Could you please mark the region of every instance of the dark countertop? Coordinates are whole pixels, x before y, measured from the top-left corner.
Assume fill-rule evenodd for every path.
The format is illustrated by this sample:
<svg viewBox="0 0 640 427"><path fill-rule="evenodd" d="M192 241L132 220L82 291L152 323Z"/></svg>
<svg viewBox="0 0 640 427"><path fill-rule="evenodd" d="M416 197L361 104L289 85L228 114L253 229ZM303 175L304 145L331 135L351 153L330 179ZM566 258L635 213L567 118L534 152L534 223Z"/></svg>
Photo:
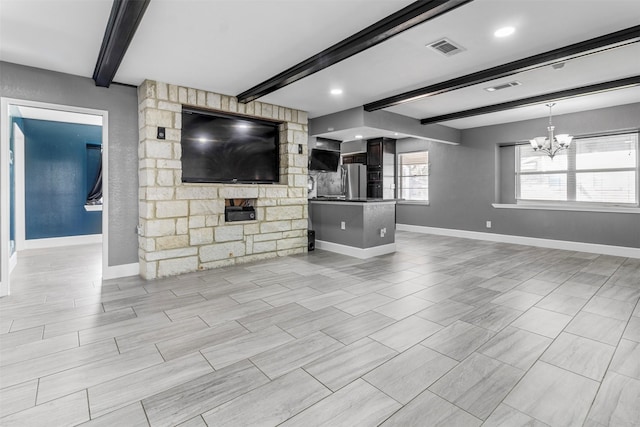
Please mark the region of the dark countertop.
<svg viewBox="0 0 640 427"><path fill-rule="evenodd" d="M308 199L310 203L311 202L335 202L358 203L370 203L391 202L396 202L398 199L380 199L376 198L358 199L346 199L340 196L320 196L320 197Z"/></svg>

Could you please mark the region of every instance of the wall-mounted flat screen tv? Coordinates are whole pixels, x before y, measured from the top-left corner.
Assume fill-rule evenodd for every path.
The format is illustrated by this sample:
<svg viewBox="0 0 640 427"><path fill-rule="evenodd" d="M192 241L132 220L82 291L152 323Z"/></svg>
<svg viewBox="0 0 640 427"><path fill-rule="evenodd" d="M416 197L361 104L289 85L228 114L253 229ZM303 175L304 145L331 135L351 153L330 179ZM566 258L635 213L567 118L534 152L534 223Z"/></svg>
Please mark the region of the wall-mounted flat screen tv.
<svg viewBox="0 0 640 427"><path fill-rule="evenodd" d="M182 150L182 182L205 183L276 183L280 182L279 169L279 123L188 108L183 108L182 115L181 150Z"/></svg>
<svg viewBox="0 0 640 427"><path fill-rule="evenodd" d="M336 151L325 150L319 149L312 149L310 154L309 165L309 169L317 171L328 171L337 172L340 160L340 152Z"/></svg>

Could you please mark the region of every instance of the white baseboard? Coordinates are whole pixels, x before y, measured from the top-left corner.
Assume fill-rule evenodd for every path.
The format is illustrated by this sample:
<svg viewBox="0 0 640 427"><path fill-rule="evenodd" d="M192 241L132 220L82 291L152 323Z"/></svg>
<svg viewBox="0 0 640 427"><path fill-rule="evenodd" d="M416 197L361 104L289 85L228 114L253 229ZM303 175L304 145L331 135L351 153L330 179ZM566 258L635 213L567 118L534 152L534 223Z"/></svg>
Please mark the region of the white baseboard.
<svg viewBox="0 0 640 427"><path fill-rule="evenodd" d="M73 236L50 238L24 240L24 247L20 248L20 250L40 249L79 245L102 243L103 239L102 234L93 234L91 235Z"/></svg>
<svg viewBox="0 0 640 427"><path fill-rule="evenodd" d="M114 266L110 266L103 270L103 280L106 280L139 275L139 263L132 263L130 264L126 264Z"/></svg>
<svg viewBox="0 0 640 427"><path fill-rule="evenodd" d="M395 230L448 236L515 244L557 249L584 252L624 257L636 258L640 258L640 248L636 248L579 242L548 239L480 232L412 225L406 224L397 224Z"/></svg>
<svg viewBox="0 0 640 427"><path fill-rule="evenodd" d="M317 249L320 249L362 259L366 259L370 258L395 252L396 250L396 245L395 243L367 248L364 249L325 241L316 240L315 244Z"/></svg>

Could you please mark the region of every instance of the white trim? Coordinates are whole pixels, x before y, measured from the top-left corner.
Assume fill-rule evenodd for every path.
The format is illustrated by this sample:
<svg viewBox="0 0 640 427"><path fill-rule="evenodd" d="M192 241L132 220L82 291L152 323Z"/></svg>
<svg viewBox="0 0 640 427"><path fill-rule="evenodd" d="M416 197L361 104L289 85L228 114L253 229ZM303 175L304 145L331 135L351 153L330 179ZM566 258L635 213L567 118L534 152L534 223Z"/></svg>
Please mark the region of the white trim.
<svg viewBox="0 0 640 427"><path fill-rule="evenodd" d="M14 151L15 161L14 165L15 183L15 229L16 251L24 250L26 220L25 211L25 141L24 134L18 125L14 122ZM19 138L15 138L18 134Z"/></svg>
<svg viewBox="0 0 640 427"><path fill-rule="evenodd" d="M362 259L365 259L396 252L396 245L395 243L367 248L364 249L320 240L316 240L316 248L319 249L337 253Z"/></svg>
<svg viewBox="0 0 640 427"><path fill-rule="evenodd" d="M139 263L132 263L130 264L125 264L116 266L112 266L104 268L102 275L103 280L115 279L123 277L136 276L140 274L140 270Z"/></svg>
<svg viewBox="0 0 640 427"><path fill-rule="evenodd" d="M640 214L640 208L634 207L595 206L584 206L560 204L533 204L529 203L523 204L503 204L493 203L492 206L498 209L517 209L540 210L572 211L603 213L615 213Z"/></svg>
<svg viewBox="0 0 640 427"><path fill-rule="evenodd" d="M18 253L16 250L11 256L9 260L9 273L11 273L16 266L18 261Z"/></svg>
<svg viewBox="0 0 640 427"><path fill-rule="evenodd" d="M101 204L99 205L84 205L84 207L85 211L89 212L102 211L102 206Z"/></svg>
<svg viewBox="0 0 640 427"><path fill-rule="evenodd" d="M24 240L24 247L20 250L26 250L50 248L82 245L103 243L103 238L102 234L94 234L90 235L69 236L51 238L31 239Z"/></svg>
<svg viewBox="0 0 640 427"><path fill-rule="evenodd" d="M109 209L108 210L109 203L109 152L108 148L109 136L108 132L109 126L109 115L108 111L102 111L103 122L102 123L102 188L103 198L101 219L102 221L102 234L103 238L102 245L102 266L103 278L110 267L108 265L109 255L108 247L109 239L108 227Z"/></svg>
<svg viewBox="0 0 640 427"><path fill-rule="evenodd" d="M9 184L10 172L9 156L10 148L9 140L10 130L8 125L9 111L8 109L9 103L6 98L1 98L0 101L0 201L0 296L5 296L10 294L9 271L10 256L9 249L10 241L9 237L10 225L10 211L9 207L10 199L10 188Z"/></svg>
<svg viewBox="0 0 640 427"><path fill-rule="evenodd" d="M627 247L558 240L547 239L499 234L442 228L420 226L405 224L396 224L396 230L464 238L532 246L556 249L575 251L617 256L635 258L640 258L640 248Z"/></svg>

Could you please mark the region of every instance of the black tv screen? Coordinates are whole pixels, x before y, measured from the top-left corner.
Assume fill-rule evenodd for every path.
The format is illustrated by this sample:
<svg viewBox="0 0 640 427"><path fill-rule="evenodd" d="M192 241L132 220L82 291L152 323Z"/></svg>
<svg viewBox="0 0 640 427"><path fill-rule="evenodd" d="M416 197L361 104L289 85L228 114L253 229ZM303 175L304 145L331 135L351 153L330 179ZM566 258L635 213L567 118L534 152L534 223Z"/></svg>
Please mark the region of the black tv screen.
<svg viewBox="0 0 640 427"><path fill-rule="evenodd" d="M181 142L182 182L215 183L276 183L280 181L279 172L279 124L263 120L183 108Z"/></svg>
<svg viewBox="0 0 640 427"><path fill-rule="evenodd" d="M312 149L310 156L309 169L319 171L332 171L334 172L338 170L339 163L340 159L340 152L336 151L325 150L319 149Z"/></svg>

